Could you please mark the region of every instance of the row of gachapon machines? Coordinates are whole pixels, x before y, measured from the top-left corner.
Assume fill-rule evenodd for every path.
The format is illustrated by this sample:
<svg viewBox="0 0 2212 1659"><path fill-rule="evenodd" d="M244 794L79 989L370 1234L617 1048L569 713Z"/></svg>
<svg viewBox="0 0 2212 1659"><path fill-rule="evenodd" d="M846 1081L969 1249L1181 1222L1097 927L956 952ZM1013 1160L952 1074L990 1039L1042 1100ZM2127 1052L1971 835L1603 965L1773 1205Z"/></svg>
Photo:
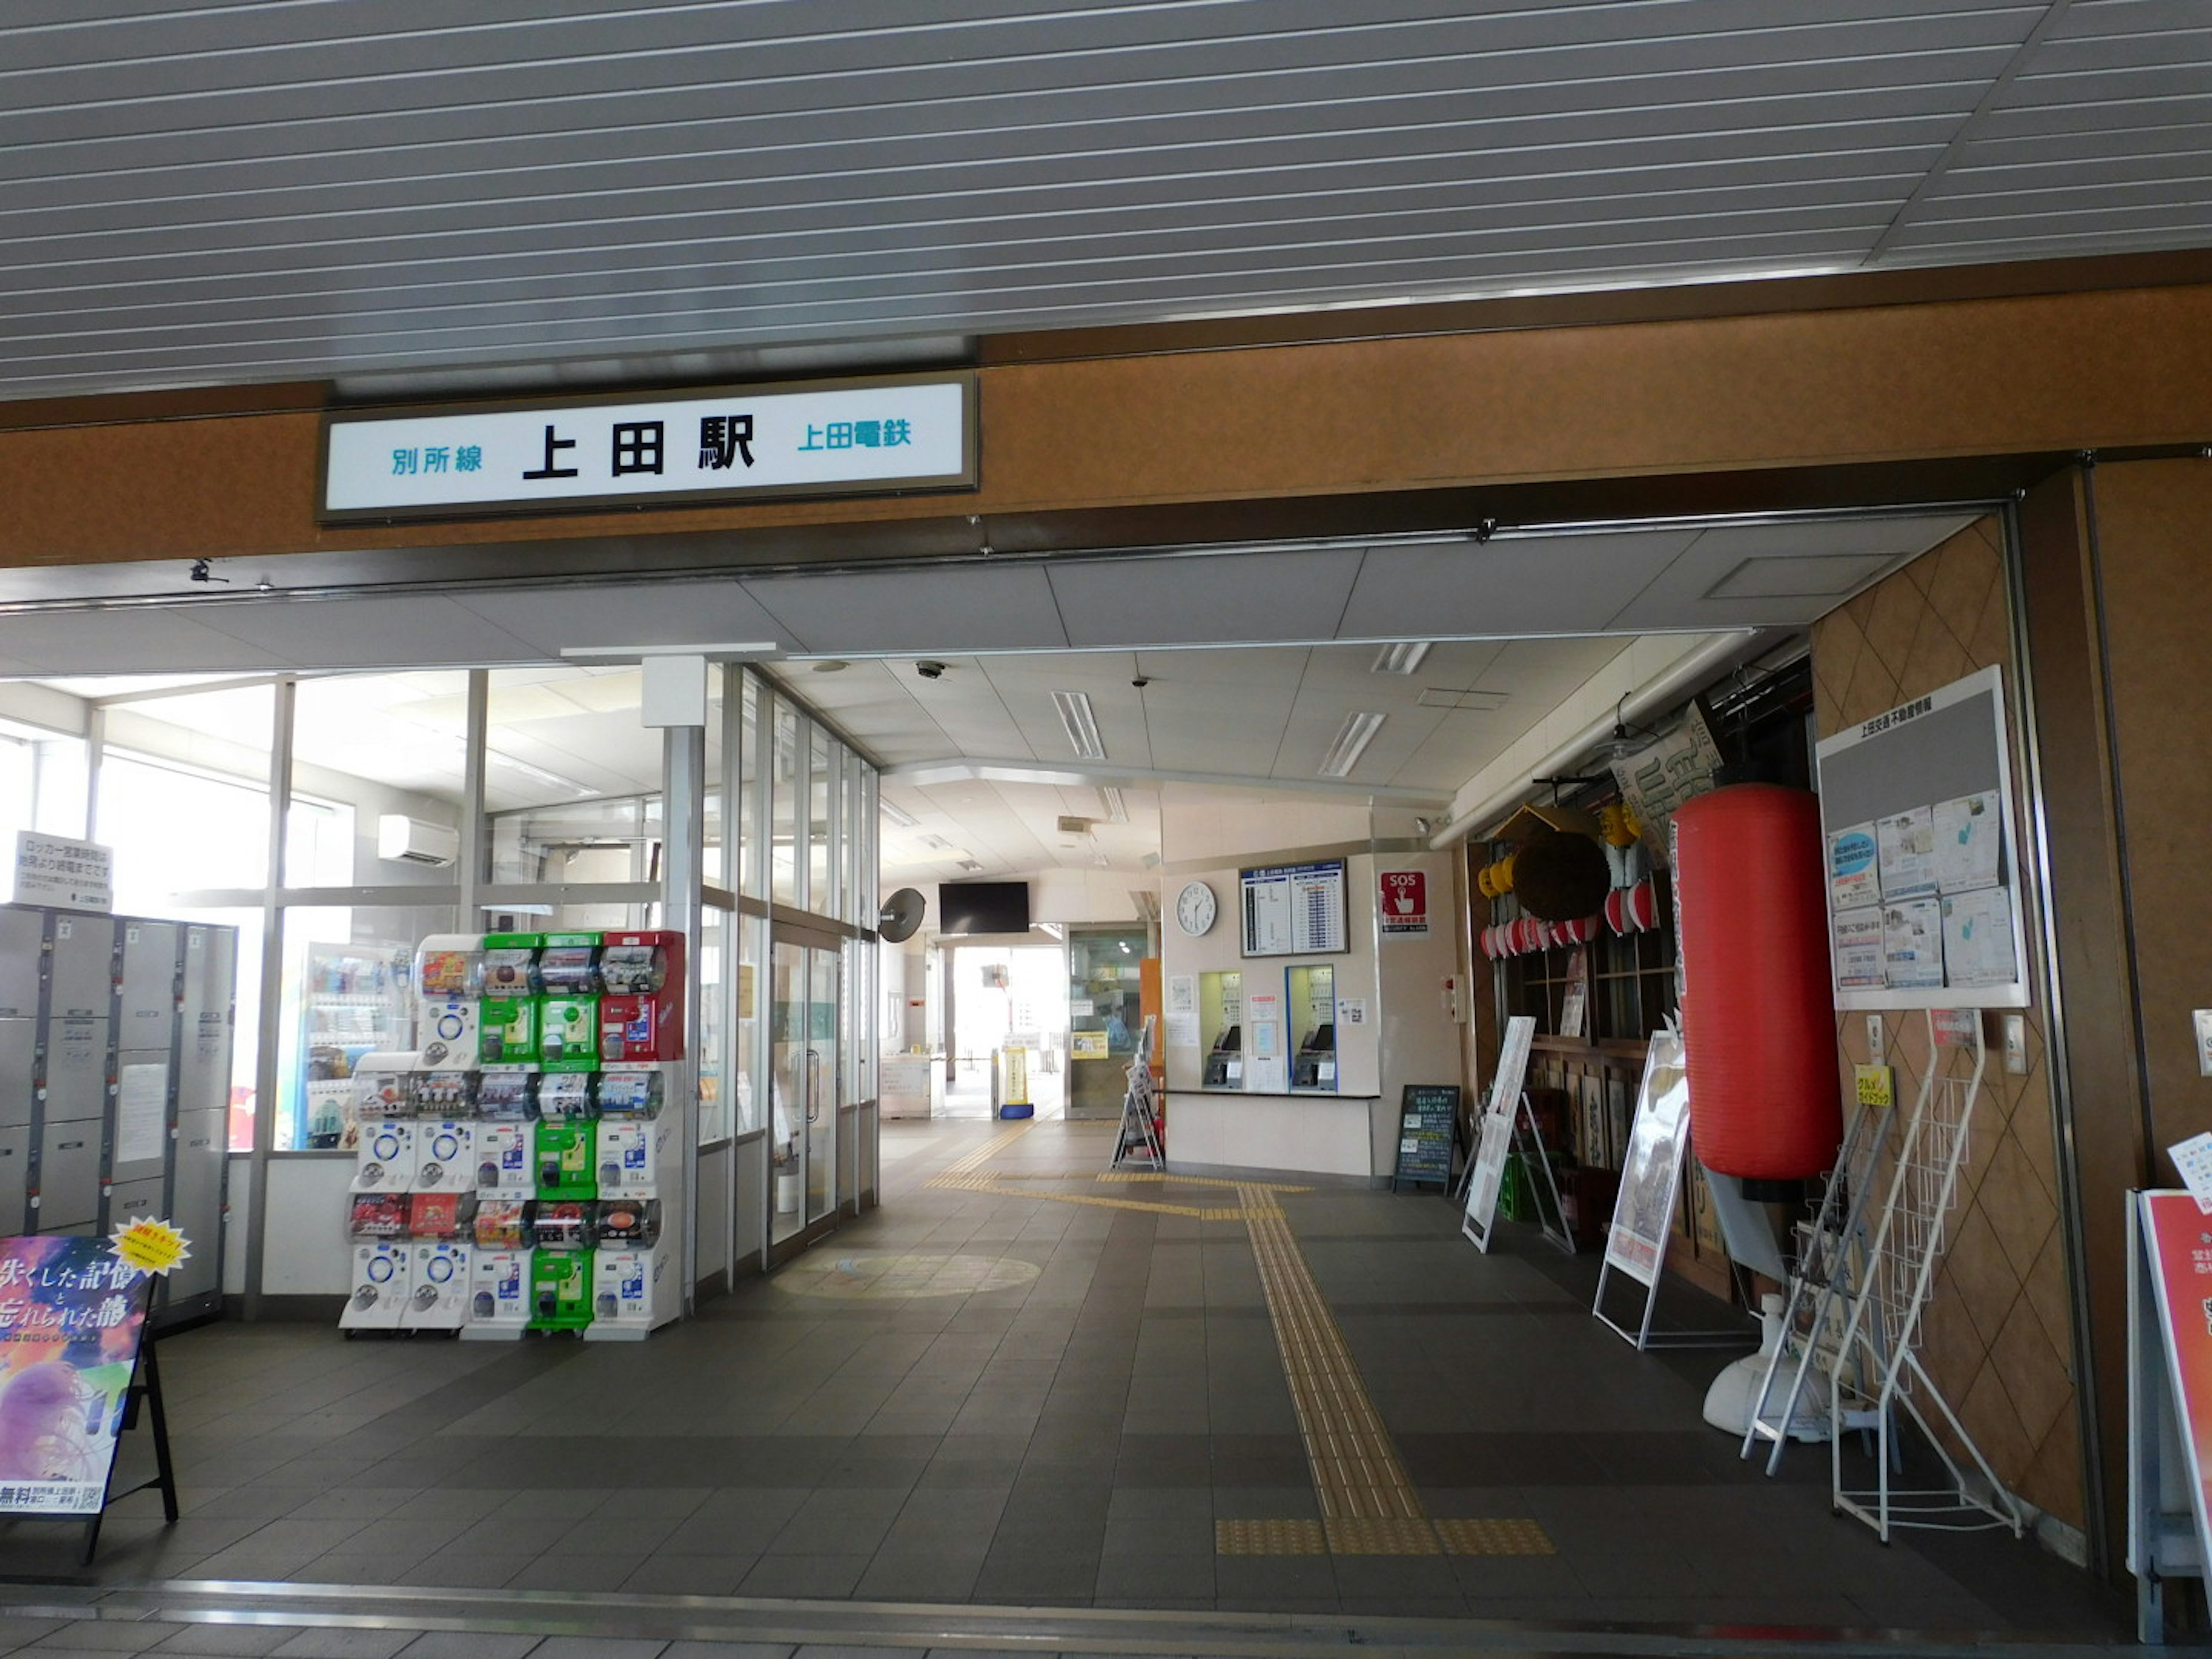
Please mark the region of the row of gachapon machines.
<svg viewBox="0 0 2212 1659"><path fill-rule="evenodd" d="M678 1311L663 1300L670 1263L657 1201L477 1201L453 1233L431 1238L356 1237L352 1250L353 1285L339 1322L343 1330L441 1330L485 1338L515 1337L530 1331L596 1332L601 1337L641 1337ZM357 1219L363 1206L408 1202L404 1200L356 1199Z"/></svg>
<svg viewBox="0 0 2212 1659"><path fill-rule="evenodd" d="M549 1071L526 1064L486 1070L433 1065L424 1051L386 1051L363 1054L354 1068L356 1116L360 1120L406 1117L570 1121L605 1116L658 1117L665 1098L665 1074L652 1062L591 1071Z"/></svg>
<svg viewBox="0 0 2212 1659"><path fill-rule="evenodd" d="M543 1199L649 1198L656 1195L656 1172L673 1125L656 1116L547 1121L394 1119L364 1121L351 1189L356 1194L471 1193L480 1198Z"/></svg>
<svg viewBox="0 0 2212 1659"><path fill-rule="evenodd" d="M523 1063L584 1070L602 1064L676 1060L683 1056L684 940L678 932L657 930L641 933L436 935L423 939L416 956L419 1023L427 1064L442 1069Z"/></svg>

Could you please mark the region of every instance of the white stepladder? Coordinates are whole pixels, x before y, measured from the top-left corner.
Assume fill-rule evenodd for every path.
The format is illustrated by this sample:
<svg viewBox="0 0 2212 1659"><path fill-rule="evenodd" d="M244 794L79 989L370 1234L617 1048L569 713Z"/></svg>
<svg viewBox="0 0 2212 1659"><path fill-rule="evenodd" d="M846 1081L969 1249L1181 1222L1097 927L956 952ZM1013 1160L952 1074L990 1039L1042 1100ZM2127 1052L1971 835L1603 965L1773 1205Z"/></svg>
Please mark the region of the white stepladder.
<svg viewBox="0 0 2212 1659"><path fill-rule="evenodd" d="M1902 1138L1830 1379L1832 1498L1836 1510L1861 1518L1887 1543L1894 1527L1967 1530L2003 1527L2021 1536L2025 1518L1917 1356L1921 1323L1942 1255L1946 1222L1954 1204L1972 1115L1987 1069L1987 1044L1979 1018L1973 1021L1975 1066L1968 1079L1937 1078L1942 1061L1933 1009L1929 1011L1929 1064ZM1898 1491L1892 1475L1899 1464L1896 1412L1902 1407L1948 1470L1948 1487ZM1850 1429L1872 1433L1877 1481L1872 1491L1845 1488L1841 1438ZM1929 1419L1933 1410L1980 1477L1976 1484Z"/></svg>
<svg viewBox="0 0 2212 1659"><path fill-rule="evenodd" d="M1765 1473L1777 1474L1799 1405L1816 1370L1814 1360L1830 1347L1837 1328L1853 1296L1856 1273L1866 1251L1868 1214L1876 1187L1879 1167L1894 1116L1894 1102L1875 1108L1856 1104L1806 1245L1790 1277L1782 1322L1783 1339L1765 1368L1740 1452L1747 1459L1759 1441L1772 1441ZM1777 1404L1777 1389L1789 1366L1784 1395Z"/></svg>
<svg viewBox="0 0 2212 1659"><path fill-rule="evenodd" d="M1146 1016L1136 1046L1136 1051L1127 1068L1123 1109L1111 1166L1118 1170L1127 1162L1146 1160L1154 1170L1164 1172L1164 1155L1157 1125L1154 1093L1149 1059L1154 1032L1156 1016Z"/></svg>

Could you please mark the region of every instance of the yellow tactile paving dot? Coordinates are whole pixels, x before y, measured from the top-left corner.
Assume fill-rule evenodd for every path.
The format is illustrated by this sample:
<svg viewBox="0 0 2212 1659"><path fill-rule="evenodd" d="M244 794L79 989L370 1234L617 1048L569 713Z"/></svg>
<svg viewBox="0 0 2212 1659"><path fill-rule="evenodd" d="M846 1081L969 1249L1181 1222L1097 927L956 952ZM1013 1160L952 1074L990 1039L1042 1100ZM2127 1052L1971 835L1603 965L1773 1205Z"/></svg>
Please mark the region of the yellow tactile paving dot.
<svg viewBox="0 0 2212 1659"><path fill-rule="evenodd" d="M1499 1519L1443 1519L1432 1523L1448 1553L1462 1555L1495 1556L1555 1554L1555 1547L1536 1520L1519 1518Z"/></svg>
<svg viewBox="0 0 2212 1659"><path fill-rule="evenodd" d="M1216 1520L1217 1553L1224 1555L1321 1555L1328 1553L1328 1546L1322 1521L1305 1519L1298 1520Z"/></svg>
<svg viewBox="0 0 2212 1659"><path fill-rule="evenodd" d="M1425 1517L1327 1519L1323 1523L1324 1534L1331 1553L1348 1555L1433 1555L1442 1553L1437 1533Z"/></svg>

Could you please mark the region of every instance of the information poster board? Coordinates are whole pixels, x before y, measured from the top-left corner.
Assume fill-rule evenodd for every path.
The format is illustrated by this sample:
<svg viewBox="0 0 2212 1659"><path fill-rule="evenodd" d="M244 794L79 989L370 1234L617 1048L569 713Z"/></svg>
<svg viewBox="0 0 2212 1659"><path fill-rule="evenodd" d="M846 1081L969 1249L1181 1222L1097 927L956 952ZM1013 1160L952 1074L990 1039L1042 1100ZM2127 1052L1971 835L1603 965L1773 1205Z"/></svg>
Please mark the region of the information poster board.
<svg viewBox="0 0 2212 1659"><path fill-rule="evenodd" d="M2140 1282L2131 1281L2130 1324L2136 1336L2131 1345L2130 1467L2136 1492L2131 1497L2130 1563L2141 1572L2157 1528L2155 1489L2165 1484L2153 1477L2152 1463L2160 1459L2160 1427L2149 1407L2155 1397L2145 1370L2154 1364L2153 1350L2163 1357L2166 1401L2179 1442L2201 1562L2212 1561L2212 1492L2207 1492L2207 1471L2212 1455L2212 1224L2187 1192L2161 1191L2138 1193L2137 1233L2142 1270L2155 1310L2142 1307ZM2147 1319L2157 1328L2154 1341L2140 1328ZM2174 1498L2169 1485L2162 1496Z"/></svg>
<svg viewBox="0 0 2212 1659"><path fill-rule="evenodd" d="M1498 1068L1484 1110L1476 1125L1476 1143L1468 1184L1462 1232L1486 1252L1492 1229L1506 1158L1511 1146L1514 1121L1521 1099L1534 1032L1534 1019L1527 1016L1515 1016L1507 1020Z"/></svg>
<svg viewBox="0 0 2212 1659"><path fill-rule="evenodd" d="M2029 1001L2002 673L1993 665L1820 742L1817 750L1835 1000L1838 1008L2022 1007Z"/></svg>
<svg viewBox="0 0 2212 1659"><path fill-rule="evenodd" d="M1449 1186L1462 1092L1457 1085L1408 1085L1402 1088L1398 1152L1393 1177L1394 1187L1401 1182Z"/></svg>
<svg viewBox="0 0 2212 1659"><path fill-rule="evenodd" d="M1345 861L1337 860L1240 871L1242 950L1246 957L1339 953L1347 951Z"/></svg>
<svg viewBox="0 0 2212 1659"><path fill-rule="evenodd" d="M1623 1166L1615 1209L1606 1246L1605 1262L1649 1287L1656 1287L1664 1258L1675 1207L1689 1125L1686 1054L1680 1031L1663 1027L1653 1034Z"/></svg>
<svg viewBox="0 0 2212 1659"><path fill-rule="evenodd" d="M0 1239L0 1515L84 1519L104 1507L129 1385L140 1355L150 1279L143 1269L120 1260L106 1238L45 1236Z"/></svg>

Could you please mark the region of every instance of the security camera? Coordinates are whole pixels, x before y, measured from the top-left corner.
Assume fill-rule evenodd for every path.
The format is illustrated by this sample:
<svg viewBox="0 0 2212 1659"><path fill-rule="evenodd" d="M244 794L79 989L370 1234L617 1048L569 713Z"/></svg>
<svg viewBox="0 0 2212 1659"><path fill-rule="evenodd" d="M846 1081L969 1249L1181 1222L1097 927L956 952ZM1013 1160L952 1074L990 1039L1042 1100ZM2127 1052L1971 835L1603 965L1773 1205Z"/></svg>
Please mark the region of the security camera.
<svg viewBox="0 0 2212 1659"><path fill-rule="evenodd" d="M919 675L927 679L934 680L939 678L945 673L947 666L944 662L932 659L916 661L915 669Z"/></svg>
<svg viewBox="0 0 2212 1659"><path fill-rule="evenodd" d="M1148 677L1140 675L1133 678L1130 683L1133 688L1141 690L1146 687L1150 682Z"/></svg>

